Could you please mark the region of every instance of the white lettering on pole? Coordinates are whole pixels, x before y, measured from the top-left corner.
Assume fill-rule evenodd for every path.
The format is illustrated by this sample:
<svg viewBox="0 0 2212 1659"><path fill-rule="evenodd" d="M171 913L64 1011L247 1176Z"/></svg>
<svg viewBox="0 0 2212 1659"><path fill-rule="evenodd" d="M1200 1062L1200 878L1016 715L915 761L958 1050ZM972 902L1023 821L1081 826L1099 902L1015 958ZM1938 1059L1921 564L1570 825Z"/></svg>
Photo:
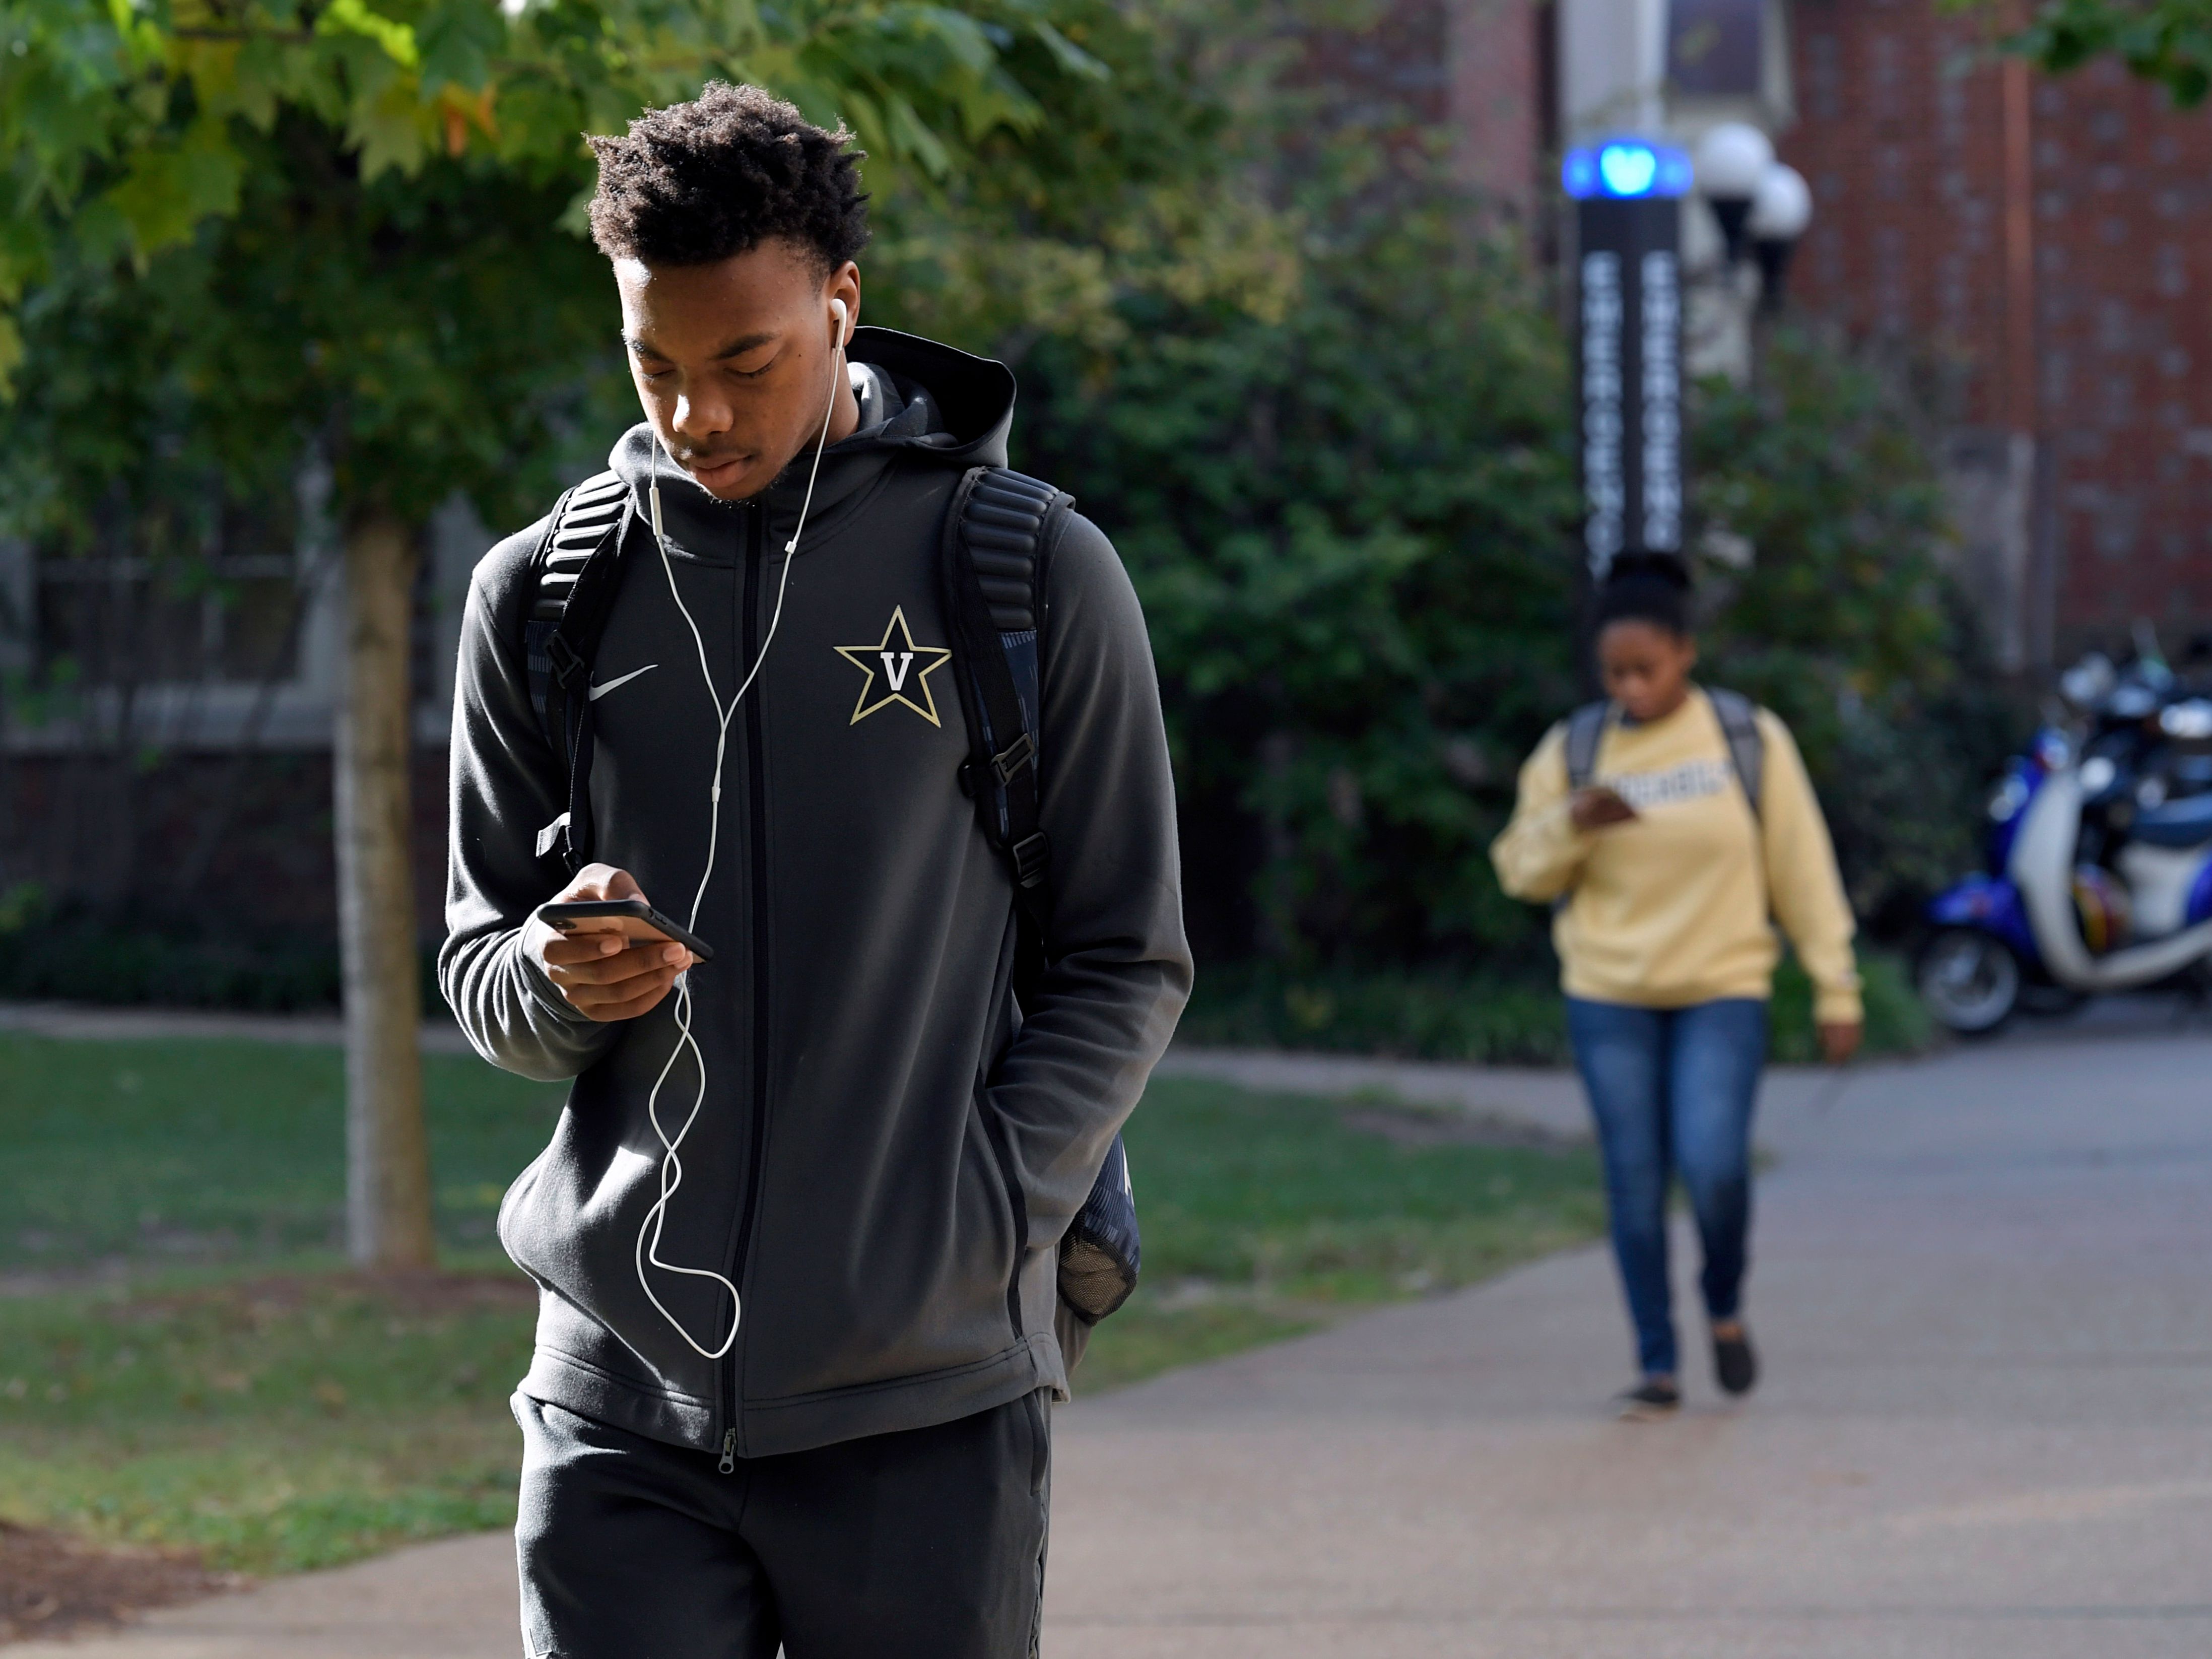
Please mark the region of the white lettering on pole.
<svg viewBox="0 0 2212 1659"><path fill-rule="evenodd" d="M1640 292L1642 546L1651 551L1674 551L1680 549L1681 534L1680 301L1677 254L1670 251L1653 251L1642 256Z"/></svg>
<svg viewBox="0 0 2212 1659"><path fill-rule="evenodd" d="M1626 495L1624 473L1623 305L1620 256L1612 251L1586 253L1581 263L1583 447L1583 476L1588 514L1585 534L1589 568L1601 580L1623 545Z"/></svg>

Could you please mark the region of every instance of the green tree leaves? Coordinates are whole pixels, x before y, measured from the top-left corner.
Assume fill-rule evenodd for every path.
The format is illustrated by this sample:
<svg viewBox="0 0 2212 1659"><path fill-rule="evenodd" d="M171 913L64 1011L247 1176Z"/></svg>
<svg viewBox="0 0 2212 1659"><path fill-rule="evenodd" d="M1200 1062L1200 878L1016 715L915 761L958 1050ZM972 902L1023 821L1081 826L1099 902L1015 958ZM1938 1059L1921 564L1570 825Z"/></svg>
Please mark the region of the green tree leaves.
<svg viewBox="0 0 2212 1659"><path fill-rule="evenodd" d="M2107 55L2119 58L2134 75L2162 85L2176 106L2198 106L2212 90L2212 4L2206 0L2051 0L2011 43L2047 70L2059 74Z"/></svg>
<svg viewBox="0 0 2212 1659"><path fill-rule="evenodd" d="M100 204L118 216L134 248L148 252L187 240L202 220L236 212L244 173L243 161L218 118L202 117L173 137L165 133L131 154L121 178L105 192Z"/></svg>
<svg viewBox="0 0 2212 1659"><path fill-rule="evenodd" d="M1945 10L1981 15L2006 51L2020 54L2051 74L2064 74L2105 57L2118 58L2136 76L2161 85L2176 107L2196 108L2212 91L2212 0L2041 0L2025 27L2018 27L2018 11L1995 0L1940 0Z"/></svg>
<svg viewBox="0 0 2212 1659"><path fill-rule="evenodd" d="M478 0L447 0L429 8L413 32L419 55L417 68L425 86L441 88L450 85L468 94L482 92L491 81L494 58L505 44L507 33L501 10Z"/></svg>
<svg viewBox="0 0 2212 1659"><path fill-rule="evenodd" d="M582 417L612 368L604 265L580 239L580 204L592 176L584 132L617 130L647 106L691 96L708 77L750 78L790 96L825 124L848 119L871 152L871 186L902 198L910 220L948 227L967 213L949 180L988 150L1041 188L1074 152L1024 155L1048 106L1070 103L1099 118L1102 62L1074 41L1115 15L1103 0L976 0L963 8L885 0L801 0L769 9L738 0L0 0L0 365L40 383L39 406L15 410L1 465L21 481L0 508L18 529L84 538L94 513L148 511L194 475L234 497L278 499L310 447L332 466L338 519L386 504L416 520L459 488L495 523L524 521L577 445L602 446L619 405ZM1150 82L1152 42L1139 26L1118 21L1103 34ZM167 457L161 465L112 471L118 451Z"/></svg>
<svg viewBox="0 0 2212 1659"><path fill-rule="evenodd" d="M992 137L1034 131L1059 83L1097 81L1103 69L1030 0L986 0L971 9L875 0L798 0L768 10L736 0L114 0L105 10L70 0L0 0L0 329L3 350L24 288L58 270L65 247L86 257L149 258L238 210L246 169L267 155L251 143L289 118L313 123L366 185L389 173L413 179L438 161L483 155L532 183L562 174L579 190L588 176L581 134L615 129L647 106L690 97L707 78L751 79L791 96L817 120L849 119L874 157L878 188L904 174L939 180Z"/></svg>

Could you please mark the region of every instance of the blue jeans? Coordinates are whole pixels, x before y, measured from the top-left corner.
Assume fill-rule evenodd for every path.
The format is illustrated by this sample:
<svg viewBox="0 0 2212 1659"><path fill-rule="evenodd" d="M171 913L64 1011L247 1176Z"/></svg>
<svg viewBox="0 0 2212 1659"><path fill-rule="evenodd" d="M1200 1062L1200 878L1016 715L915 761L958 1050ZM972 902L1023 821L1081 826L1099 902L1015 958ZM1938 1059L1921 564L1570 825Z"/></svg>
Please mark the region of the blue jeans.
<svg viewBox="0 0 2212 1659"><path fill-rule="evenodd" d="M1714 1322L1733 1319L1739 1309L1750 1214L1750 1127L1767 1043L1767 1005L1759 1000L1723 999L1679 1009L1655 1009L1568 998L1568 1031L1597 1127L1607 1189L1613 1243L1645 1374L1675 1372L1678 1348L1672 1319L1666 1207L1670 1173L1679 1170L1694 1213L1705 1255L1701 1288L1707 1314Z"/></svg>

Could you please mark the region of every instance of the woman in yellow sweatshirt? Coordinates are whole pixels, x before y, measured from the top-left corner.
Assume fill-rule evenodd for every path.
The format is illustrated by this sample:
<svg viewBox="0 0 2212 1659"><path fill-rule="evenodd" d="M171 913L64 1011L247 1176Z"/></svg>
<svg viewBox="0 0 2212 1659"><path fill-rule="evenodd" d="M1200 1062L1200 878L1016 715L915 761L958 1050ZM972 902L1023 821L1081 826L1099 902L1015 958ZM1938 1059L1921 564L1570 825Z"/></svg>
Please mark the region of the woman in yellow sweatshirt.
<svg viewBox="0 0 2212 1659"><path fill-rule="evenodd" d="M1548 732L1520 773L1516 811L1491 851L1503 887L1516 897L1552 903L1573 1051L1590 1101L1604 1158L1613 1248L1636 1336L1642 1382L1620 1398L1626 1416L1665 1416L1680 1402L1668 1267L1666 1197L1671 1170L1679 1170L1696 1217L1705 1256L1701 1285L1721 1387L1740 1395L1756 1382L1757 1361L1740 1312L1750 1209L1750 1124L1767 1041L1767 1006L1782 924L1816 988L1815 1018L1826 1057L1839 1064L1856 1051L1862 1020L1850 916L1820 808L1788 728L1771 712L1746 706L1737 747L1757 755L1759 799L1750 799L1714 699L1689 679L1698 653L1686 623L1687 592L1672 562L1623 562L1599 598L1597 653L1608 702L1587 782L1571 787L1567 721Z"/></svg>

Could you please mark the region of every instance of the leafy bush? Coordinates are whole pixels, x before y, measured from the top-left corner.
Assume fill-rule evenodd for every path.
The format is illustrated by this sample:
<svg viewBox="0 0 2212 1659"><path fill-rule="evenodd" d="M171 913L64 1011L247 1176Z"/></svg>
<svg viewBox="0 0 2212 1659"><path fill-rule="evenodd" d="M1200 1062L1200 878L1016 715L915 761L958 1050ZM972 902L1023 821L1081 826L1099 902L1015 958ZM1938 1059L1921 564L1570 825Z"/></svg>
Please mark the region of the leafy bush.
<svg viewBox="0 0 2212 1659"><path fill-rule="evenodd" d="M125 1005L149 1004L274 1011L333 1007L338 1001L339 972L336 945L326 939L208 933L185 923L165 930L107 920L83 908L52 906L27 884L0 898L0 997Z"/></svg>
<svg viewBox="0 0 2212 1659"><path fill-rule="evenodd" d="M1531 977L1501 978L1494 975L1460 975L1443 970L1322 970L1298 975L1267 963L1207 967L1198 977L1194 997L1178 1028L1178 1039L1195 1043L1373 1054L1495 1064L1561 1065L1569 1060L1561 996L1557 989Z"/></svg>
<svg viewBox="0 0 2212 1659"><path fill-rule="evenodd" d="M333 1012L340 1004L341 969L336 942L324 934L238 929L234 921L184 916L124 921L79 905L55 904L36 884L24 883L0 891L0 998L56 1000L121 1006L149 1005L269 1012ZM433 951L424 949L420 981L427 1013L445 1012L433 969Z"/></svg>
<svg viewBox="0 0 2212 1659"><path fill-rule="evenodd" d="M1297 297L1279 322L1231 308L1132 300L1127 340L1105 356L1065 339L1044 343L1026 364L1024 468L1069 484L1115 535L1147 607L1178 766L1194 930L1210 961L1257 954L1296 965L1530 957L1536 933L1492 879L1485 849L1504 820L1518 756L1573 695L1565 534L1575 508L1562 347L1524 273L1510 259L1470 253L1443 202L1356 218L1310 237Z"/></svg>
<svg viewBox="0 0 2212 1659"><path fill-rule="evenodd" d="M1191 1034L1499 1059L1557 1059L1557 1019L1498 1018L1549 973L1542 912L1503 896L1486 861L1522 755L1579 696L1572 650L1575 513L1565 356L1536 294L1508 262L1470 252L1441 198L1384 216L1322 216L1292 302L1279 321L1224 308L1131 301L1129 335L1109 352L1048 340L1026 364L1025 467L1071 484L1115 535L1147 606L1176 754L1193 933L1205 966ZM1978 790L2005 750L2010 720L1941 556L1948 532L1925 422L1899 377L1826 341L1785 330L1771 337L1755 386L1705 385L1695 401L1693 495L1710 678L1759 696L1792 724L1831 821L1850 897L1879 938L1901 933L1921 899L1972 860Z"/></svg>
<svg viewBox="0 0 2212 1659"><path fill-rule="evenodd" d="M1290 973L1273 965L1245 963L1203 971L1178 1031L1181 1039L1198 1043L1363 1053L1492 1065L1565 1065L1570 1061L1562 995L1555 988L1527 978L1443 970ZM1933 1030L1903 961L1877 948L1862 952L1867 1052L1875 1054L1916 1054L1931 1046ZM1809 981L1794 960L1785 960L1776 975L1772 1006L1772 1058L1784 1063L1811 1063L1819 1058Z"/></svg>
<svg viewBox="0 0 2212 1659"><path fill-rule="evenodd" d="M1863 1039L1864 1053L1874 1056L1916 1054L1928 1051L1936 1041L1934 1027L1913 983L1909 960L1891 951L1862 946L1858 956L1866 1022ZM1771 1006L1771 1058L1778 1063L1813 1064L1820 1059L1812 1013L1814 996L1810 981L1794 960L1785 960L1776 974Z"/></svg>
<svg viewBox="0 0 2212 1659"><path fill-rule="evenodd" d="M1756 696L1790 722L1821 799L1854 908L1881 933L1896 934L1917 915L1917 902L1975 862L1981 791L2016 734L2016 721L1940 556L1948 534L1925 420L1901 374L1803 331L1781 331L1769 341L1758 383L1744 389L1712 382L1701 388L1692 425L1692 511L1711 555L1701 562L1711 678Z"/></svg>

